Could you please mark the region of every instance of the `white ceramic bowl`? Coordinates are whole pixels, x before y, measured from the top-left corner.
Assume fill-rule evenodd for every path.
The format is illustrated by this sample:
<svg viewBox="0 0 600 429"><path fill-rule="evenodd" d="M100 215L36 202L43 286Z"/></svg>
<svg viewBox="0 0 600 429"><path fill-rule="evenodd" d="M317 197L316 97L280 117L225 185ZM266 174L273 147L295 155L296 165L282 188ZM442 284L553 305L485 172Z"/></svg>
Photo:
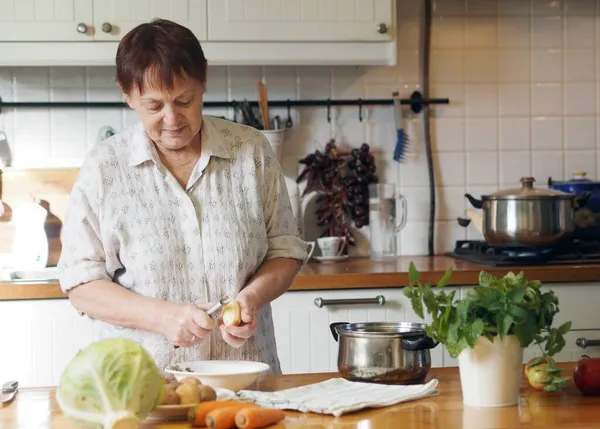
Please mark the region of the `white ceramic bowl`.
<svg viewBox="0 0 600 429"><path fill-rule="evenodd" d="M249 361L206 360L208 361L195 361L183 362L176 364L181 370L177 370L171 365L165 369L165 372L171 374L179 381L188 376L196 377L201 383L216 388L228 389L236 392L249 386L257 380L260 375L270 369L269 365L259 362Z"/></svg>

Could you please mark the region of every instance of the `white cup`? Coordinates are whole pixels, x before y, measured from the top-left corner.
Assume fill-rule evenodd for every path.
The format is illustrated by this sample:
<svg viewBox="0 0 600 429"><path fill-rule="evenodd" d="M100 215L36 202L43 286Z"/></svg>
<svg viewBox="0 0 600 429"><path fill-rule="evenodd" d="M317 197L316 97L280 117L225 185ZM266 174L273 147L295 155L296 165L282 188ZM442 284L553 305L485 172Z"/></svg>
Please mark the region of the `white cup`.
<svg viewBox="0 0 600 429"><path fill-rule="evenodd" d="M317 242L320 249L323 257L337 257L341 255L343 251L346 238L344 237L322 237L317 239Z"/></svg>

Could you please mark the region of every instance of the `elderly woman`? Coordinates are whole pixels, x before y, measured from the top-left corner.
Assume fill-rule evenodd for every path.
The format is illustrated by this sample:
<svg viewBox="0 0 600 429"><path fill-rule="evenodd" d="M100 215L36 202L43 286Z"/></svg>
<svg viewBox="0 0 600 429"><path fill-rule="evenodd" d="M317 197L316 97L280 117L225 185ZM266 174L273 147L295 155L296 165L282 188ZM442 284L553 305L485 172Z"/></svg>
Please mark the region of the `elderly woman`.
<svg viewBox="0 0 600 429"><path fill-rule="evenodd" d="M270 302L285 292L307 257L306 243L299 238L282 172L270 145L262 133L250 127L203 115L203 96L207 88L207 62L197 38L186 28L166 20L156 20L135 28L122 39L116 55L116 79L128 104L139 116L140 122L95 146L87 156L72 192L62 234L63 251L59 262L61 286L74 307L94 320L96 340L108 337L127 337L140 343L152 354L160 368L182 360L254 360L267 363L274 373L281 373L276 348ZM241 308L242 325L226 326L207 315L205 310L225 295L235 297Z"/></svg>

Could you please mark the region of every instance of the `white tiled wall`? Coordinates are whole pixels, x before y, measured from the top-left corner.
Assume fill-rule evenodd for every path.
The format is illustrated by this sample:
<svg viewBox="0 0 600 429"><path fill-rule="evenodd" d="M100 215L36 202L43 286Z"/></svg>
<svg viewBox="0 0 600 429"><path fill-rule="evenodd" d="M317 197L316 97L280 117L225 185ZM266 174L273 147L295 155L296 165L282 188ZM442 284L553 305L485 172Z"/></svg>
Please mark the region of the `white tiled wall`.
<svg viewBox="0 0 600 429"><path fill-rule="evenodd" d="M594 0L439 0L435 4L431 61L431 96L451 98L451 105L435 107L432 128L438 199L436 248L438 252L449 250L457 239L476 237L471 230L459 227L455 219L468 207L463 193L478 194L519 185L519 177L532 174L543 187L548 177L568 178L573 170L584 169L592 179L598 176L598 86L600 71L598 59L600 2ZM419 87L419 33L420 1L399 0L399 66L388 68L323 67L210 67L208 100L255 98L255 82L264 78L271 99L302 98L389 98L394 89L406 96ZM326 110L306 108L293 112L294 127L287 140L283 168L288 176L295 178L299 156L324 145L332 135L340 142L354 146L366 141L377 150L381 181L397 182L408 200L409 220L401 237L401 253L406 254L427 254L428 181L419 119L414 120L409 129L414 155L403 165L391 160L396 135L391 108L379 107L364 110L365 118L360 122L357 108L345 108L334 113L331 125L327 123ZM0 129L5 132L12 147L15 166L78 166L85 153L95 141L97 132L102 125L112 125L118 129L136 119L129 110L43 110L23 109L0 114ZM44 68L0 69L0 96L6 100L120 100L111 68ZM210 111L209 114L229 115L228 111ZM367 252L364 241L356 252ZM287 114L284 109L277 112L284 118Z"/></svg>

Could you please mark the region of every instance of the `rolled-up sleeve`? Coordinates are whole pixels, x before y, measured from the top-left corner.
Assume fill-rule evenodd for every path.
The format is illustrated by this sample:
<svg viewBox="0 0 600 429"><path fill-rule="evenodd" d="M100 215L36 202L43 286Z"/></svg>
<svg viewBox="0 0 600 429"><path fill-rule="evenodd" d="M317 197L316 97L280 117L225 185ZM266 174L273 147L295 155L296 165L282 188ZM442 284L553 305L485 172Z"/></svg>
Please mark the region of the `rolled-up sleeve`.
<svg viewBox="0 0 600 429"><path fill-rule="evenodd" d="M72 189L61 233L62 251L58 264L59 272L59 281L64 294L74 287L91 281L104 279L111 280L107 267L105 253L101 238L101 231L99 219L99 181L94 173L84 168L90 168L90 165L84 166Z"/></svg>
<svg viewBox="0 0 600 429"><path fill-rule="evenodd" d="M263 147L261 163L263 167L263 203L268 243L268 251L265 259L282 258L298 259L303 264L308 261L307 245L305 241L300 238L299 231L294 216L283 173L275 155L267 140L264 136Z"/></svg>

